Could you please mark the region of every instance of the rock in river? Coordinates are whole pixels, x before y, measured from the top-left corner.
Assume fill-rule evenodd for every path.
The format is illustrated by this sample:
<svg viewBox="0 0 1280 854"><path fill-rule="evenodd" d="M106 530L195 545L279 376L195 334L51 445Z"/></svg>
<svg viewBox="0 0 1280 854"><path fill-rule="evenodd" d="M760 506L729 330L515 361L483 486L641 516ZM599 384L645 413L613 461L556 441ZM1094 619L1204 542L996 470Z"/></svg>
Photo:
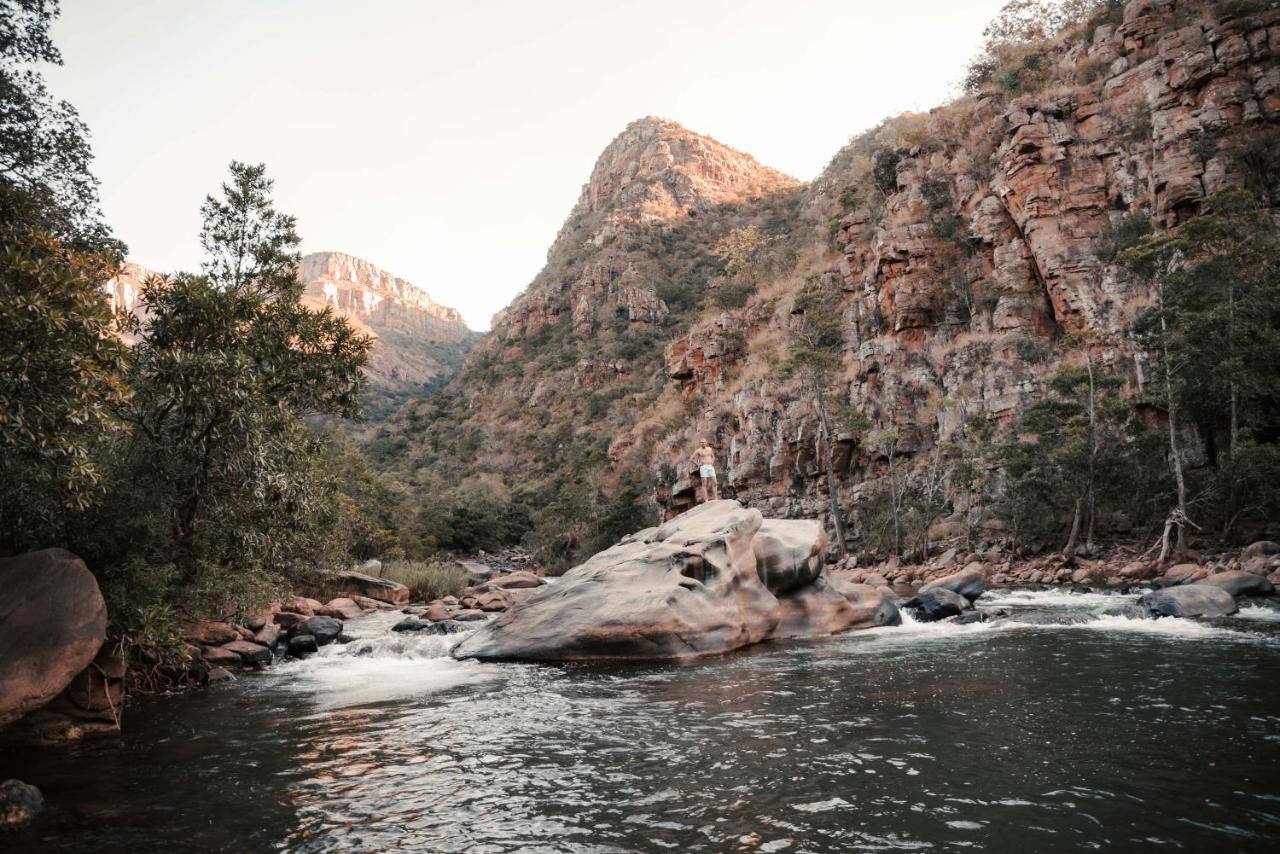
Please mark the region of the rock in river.
<svg viewBox="0 0 1280 854"><path fill-rule="evenodd" d="M0 560L0 590L5 591L0 603L0 726L14 720L52 700L94 659L106 635L106 607L95 579L79 558L63 549L49 549Z"/></svg>
<svg viewBox="0 0 1280 854"><path fill-rule="evenodd" d="M342 633L343 625L340 621L326 616L313 616L292 627L289 631L291 637L306 635L312 636L317 644L322 646L332 642Z"/></svg>
<svg viewBox="0 0 1280 854"><path fill-rule="evenodd" d="M921 593L940 588L944 588L960 595L972 602L983 592L986 578L981 564L975 562L969 564L960 571L928 583L921 588Z"/></svg>
<svg viewBox="0 0 1280 854"><path fill-rule="evenodd" d="M1139 604L1147 608L1153 615L1160 616L1187 617L1217 617L1229 615L1237 611L1236 602L1230 593L1220 587L1199 583L1160 590L1146 595L1139 600Z"/></svg>
<svg viewBox="0 0 1280 854"><path fill-rule="evenodd" d="M15 779L9 779L0 784L0 831L19 828L31 822L45 807L44 797L36 787Z"/></svg>
<svg viewBox="0 0 1280 854"><path fill-rule="evenodd" d="M817 522L765 521L757 510L744 508L735 501L725 500L704 503L658 527L635 533L565 574L557 583L542 588L465 639L453 652L459 658L552 660L597 659L671 659L723 652L774 637L808 637L897 620L897 610L881 590L860 585L843 588L832 583L822 565L826 537Z"/></svg>
<svg viewBox="0 0 1280 854"><path fill-rule="evenodd" d="M1208 575L1197 584L1219 587L1233 596L1243 596L1266 595L1275 592L1275 587L1267 578L1237 570L1230 570L1224 572Z"/></svg>
<svg viewBox="0 0 1280 854"><path fill-rule="evenodd" d="M905 607L913 611L921 622L931 622L958 615L972 606L965 597L946 587L935 586L923 590L906 603Z"/></svg>

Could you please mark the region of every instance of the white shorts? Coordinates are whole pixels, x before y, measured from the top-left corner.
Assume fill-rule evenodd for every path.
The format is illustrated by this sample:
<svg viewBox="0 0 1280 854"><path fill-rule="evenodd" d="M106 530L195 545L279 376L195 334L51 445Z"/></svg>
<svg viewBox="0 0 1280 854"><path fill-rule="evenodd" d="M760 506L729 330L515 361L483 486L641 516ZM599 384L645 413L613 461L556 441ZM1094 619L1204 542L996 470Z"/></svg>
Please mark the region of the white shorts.
<svg viewBox="0 0 1280 854"><path fill-rule="evenodd" d="M714 479L716 476L714 467L708 463L700 466L699 472L701 478L710 478Z"/></svg>

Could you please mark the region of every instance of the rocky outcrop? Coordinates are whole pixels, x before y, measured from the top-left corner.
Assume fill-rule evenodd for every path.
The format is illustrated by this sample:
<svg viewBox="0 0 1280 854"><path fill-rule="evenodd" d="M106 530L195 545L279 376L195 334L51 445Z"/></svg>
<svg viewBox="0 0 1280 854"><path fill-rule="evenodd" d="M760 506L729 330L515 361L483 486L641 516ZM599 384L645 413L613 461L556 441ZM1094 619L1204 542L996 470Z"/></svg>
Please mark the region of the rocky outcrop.
<svg viewBox="0 0 1280 854"><path fill-rule="evenodd" d="M408 603L410 596L409 587L394 581L352 570L340 572L337 581L347 590L392 605L402 605Z"/></svg>
<svg viewBox="0 0 1280 854"><path fill-rule="evenodd" d="M106 636L106 607L95 579L79 558L63 549L49 549L0 560L0 589L5 593L0 605L0 725L4 725L52 701L94 660Z"/></svg>
<svg viewBox="0 0 1280 854"><path fill-rule="evenodd" d="M891 622L898 614L880 590L833 586L821 568L826 539L815 522L769 520L733 501L711 501L689 511L659 527L637 532L597 555L465 639L453 652L459 658L548 660L673 659L724 652L775 637L807 637Z"/></svg>

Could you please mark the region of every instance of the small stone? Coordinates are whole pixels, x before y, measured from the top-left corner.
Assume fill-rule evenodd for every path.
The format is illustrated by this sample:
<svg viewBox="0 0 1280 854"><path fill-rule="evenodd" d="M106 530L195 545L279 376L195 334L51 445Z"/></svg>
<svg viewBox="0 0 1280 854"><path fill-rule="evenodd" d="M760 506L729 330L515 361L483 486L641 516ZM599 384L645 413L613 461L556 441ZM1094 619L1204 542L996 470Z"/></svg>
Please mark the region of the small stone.
<svg viewBox="0 0 1280 854"><path fill-rule="evenodd" d="M222 667L214 667L208 672L207 677L209 684L217 684L231 681L235 681L235 676L229 671Z"/></svg>

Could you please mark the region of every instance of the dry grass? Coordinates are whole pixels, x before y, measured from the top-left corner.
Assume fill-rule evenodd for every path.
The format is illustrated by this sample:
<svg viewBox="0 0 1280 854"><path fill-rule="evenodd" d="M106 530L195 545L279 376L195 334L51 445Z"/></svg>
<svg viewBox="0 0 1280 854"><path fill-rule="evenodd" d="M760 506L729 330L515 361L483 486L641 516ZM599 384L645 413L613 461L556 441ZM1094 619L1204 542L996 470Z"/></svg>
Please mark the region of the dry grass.
<svg viewBox="0 0 1280 854"><path fill-rule="evenodd" d="M401 583L410 588L412 601L429 601L450 595L459 596L468 584L468 577L462 569L452 564L435 561L430 562L401 560L384 563L380 576Z"/></svg>

